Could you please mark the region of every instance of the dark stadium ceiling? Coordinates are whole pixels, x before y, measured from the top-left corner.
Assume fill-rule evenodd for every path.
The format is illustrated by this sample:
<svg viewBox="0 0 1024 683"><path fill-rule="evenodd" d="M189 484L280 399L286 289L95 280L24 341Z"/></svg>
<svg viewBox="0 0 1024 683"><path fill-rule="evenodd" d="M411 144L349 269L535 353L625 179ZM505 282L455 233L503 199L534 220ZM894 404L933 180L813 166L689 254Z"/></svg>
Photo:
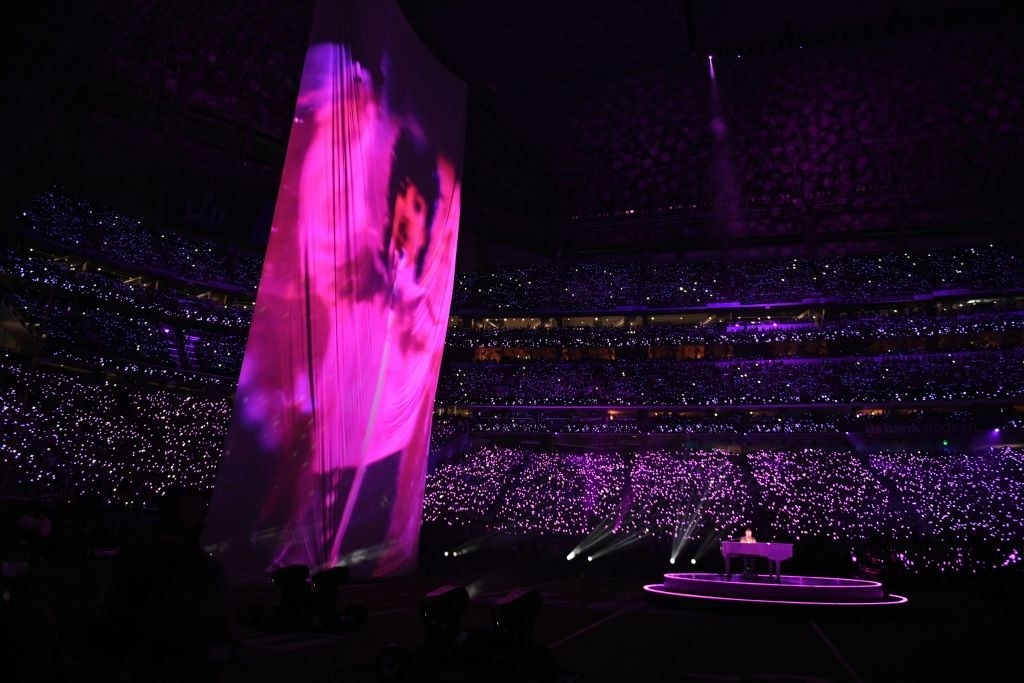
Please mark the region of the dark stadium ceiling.
<svg viewBox="0 0 1024 683"><path fill-rule="evenodd" d="M398 1L413 29L447 67L468 85L463 229L493 240L551 252L577 239L582 219L593 244L603 240L599 216L621 210L631 194L586 196L580 188L616 177L608 158L592 150L610 148L621 117L663 106L657 87L646 87L643 75L676 68L690 79L706 76L706 54L767 60L810 46L839 46L868 51L879 36L918 36L932 30L977 26L1020 31L1018 3L1007 0L772 0L519 0L506 3L477 0ZM152 196L153 177L177 174L241 184L273 193L278 184L314 3L264 0L115 0L91 3L63 3L50 0L24 4L8 29L1 125L3 177L12 183L62 181L115 188L138 197ZM650 223L715 221L715 211L680 217L657 195L639 214L661 215ZM636 217L637 239L671 243L674 229L645 228ZM566 150L565 126L582 128L590 150ZM651 129L666 122L654 114ZM665 193L676 185L663 180ZM711 163L690 157L685 163ZM693 198L682 190L684 204Z"/></svg>

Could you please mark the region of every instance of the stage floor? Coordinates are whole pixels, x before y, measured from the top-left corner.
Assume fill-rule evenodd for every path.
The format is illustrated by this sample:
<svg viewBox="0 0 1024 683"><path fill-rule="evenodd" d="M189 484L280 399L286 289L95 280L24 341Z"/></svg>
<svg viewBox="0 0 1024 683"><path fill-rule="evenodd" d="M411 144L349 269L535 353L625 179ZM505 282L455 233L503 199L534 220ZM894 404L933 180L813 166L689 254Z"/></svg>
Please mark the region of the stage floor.
<svg viewBox="0 0 1024 683"><path fill-rule="evenodd" d="M283 681L346 681L350 683L381 683L376 661L383 649L397 644L412 654L423 652L425 629L419 604L423 597L441 586L465 585L471 600L458 623L468 634L492 633L495 603L517 589L532 587L542 592L543 606L533 625L532 643L544 649L573 683L708 683L712 681L780 681L813 683L858 683L878 681L1000 681L1019 664L1019 643L1023 637L1024 579L1018 573L972 577L904 577L890 588L911 598L905 607L812 609L804 605L776 608L760 603L684 599L676 595L658 601L640 586L663 582L668 566L630 566L607 572L599 563L569 563L563 557L473 565L458 560L444 564L450 571L426 571L410 577L351 582L339 587L339 607L365 606L369 616L363 627L341 633L284 629L244 623L245 607L252 603L273 607L281 602L279 591L266 579L259 585L230 586L235 646L225 654L223 683L279 683ZM85 683L110 679L98 673L96 607L109 581L111 563L107 557L84 560L56 558L44 566L36 596L46 599L44 619L5 621L14 611L0 608L0 621L13 635L7 669L20 671L17 664L52 665L54 659L38 631L47 626L65 654L65 675L24 679ZM805 581L808 577L792 577L787 583ZM449 677L441 680L492 680Z"/></svg>

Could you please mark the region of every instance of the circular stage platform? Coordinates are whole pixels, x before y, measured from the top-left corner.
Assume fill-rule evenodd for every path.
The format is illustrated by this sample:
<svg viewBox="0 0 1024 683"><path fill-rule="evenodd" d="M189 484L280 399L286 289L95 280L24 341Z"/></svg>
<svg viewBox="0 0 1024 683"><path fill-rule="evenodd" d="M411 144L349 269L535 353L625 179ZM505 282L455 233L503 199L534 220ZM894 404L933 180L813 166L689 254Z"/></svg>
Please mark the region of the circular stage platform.
<svg viewBox="0 0 1024 683"><path fill-rule="evenodd" d="M644 590L656 597L684 601L704 601L730 603L819 607L850 607L875 608L896 606L907 603L906 597L887 593L880 582L860 579L782 575L778 578L707 573L665 573L663 583L644 585Z"/></svg>

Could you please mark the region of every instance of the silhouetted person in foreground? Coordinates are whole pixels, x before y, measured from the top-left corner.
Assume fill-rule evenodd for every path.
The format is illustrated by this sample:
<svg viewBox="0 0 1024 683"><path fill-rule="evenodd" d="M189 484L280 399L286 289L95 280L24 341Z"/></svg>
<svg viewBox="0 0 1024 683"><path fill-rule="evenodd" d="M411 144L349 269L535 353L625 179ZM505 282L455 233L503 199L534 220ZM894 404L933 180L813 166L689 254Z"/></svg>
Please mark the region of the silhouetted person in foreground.
<svg viewBox="0 0 1024 683"><path fill-rule="evenodd" d="M69 680L77 667L66 651L54 615L51 586L52 574L49 568L47 546L52 530L52 524L41 503L35 501L28 510L19 517L8 533L0 532L0 632L2 634L0 678L15 670L14 679L26 683L38 683Z"/></svg>
<svg viewBox="0 0 1024 683"><path fill-rule="evenodd" d="M103 617L107 631L102 653L109 681L217 681L221 673L209 655L212 648L231 643L231 632L226 581L221 565L199 546L199 537L205 514L205 502L197 492L183 490L168 492L162 501L158 523L151 534L127 543L121 549L113 566L109 591L103 604Z"/></svg>

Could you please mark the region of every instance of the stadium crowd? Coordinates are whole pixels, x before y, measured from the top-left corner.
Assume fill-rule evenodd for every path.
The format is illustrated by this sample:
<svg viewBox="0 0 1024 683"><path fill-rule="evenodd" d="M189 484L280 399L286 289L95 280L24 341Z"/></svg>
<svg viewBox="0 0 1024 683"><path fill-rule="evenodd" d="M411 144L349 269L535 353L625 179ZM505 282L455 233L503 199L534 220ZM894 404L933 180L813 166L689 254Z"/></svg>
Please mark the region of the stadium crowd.
<svg viewBox="0 0 1024 683"><path fill-rule="evenodd" d="M1013 403L1024 398L1024 318L1016 293L1024 288L1020 249L994 245L868 256L848 255L727 264L707 262L571 264L564 267L507 268L458 275L447 347L438 389L423 523L453 534L540 535L571 543L599 528L639 543L734 533L753 522L774 538L841 544L851 556L868 544L886 544L907 572L959 572L1015 566L1021 546L1022 449L1017 444L966 444L933 449L850 442L846 447L809 446L795 441L769 448L741 436L865 434L877 426L915 433L1023 428ZM55 190L38 196L17 220L18 238L0 249L2 308L22 327L29 341L5 337L0 412L7 437L0 444L6 500L47 504L53 517L83 501L107 510L154 510L167 492L184 488L210 493L225 440L260 268L259 255L192 236L153 232L131 218ZM582 449L548 437L530 446L509 444L509 438L563 436L721 436L734 447L673 446L642 439L626 450L611 438L606 449ZM801 303L815 314L788 319L736 314L743 303ZM578 324L575 313L617 313L616 323ZM513 311L532 317L527 328L488 316ZM647 316L663 309L679 312L680 323L669 325ZM585 410L553 413L552 406Z"/></svg>

